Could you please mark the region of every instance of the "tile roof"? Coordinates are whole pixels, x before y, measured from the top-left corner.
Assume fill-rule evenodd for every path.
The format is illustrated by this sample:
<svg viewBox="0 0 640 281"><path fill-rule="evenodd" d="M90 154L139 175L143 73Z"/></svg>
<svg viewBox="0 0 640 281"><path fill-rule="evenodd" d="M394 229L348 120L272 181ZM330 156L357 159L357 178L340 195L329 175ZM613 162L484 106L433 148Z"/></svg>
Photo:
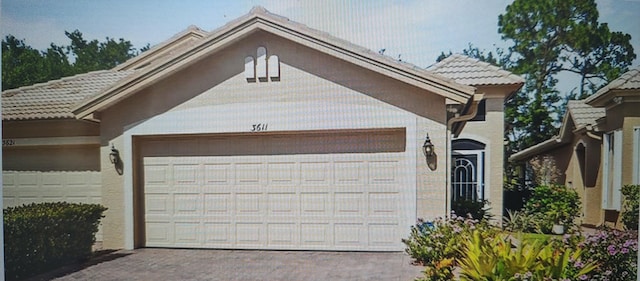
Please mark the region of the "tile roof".
<svg viewBox="0 0 640 281"><path fill-rule="evenodd" d="M567 105L567 109L568 113L570 113L576 128L595 124L597 119L605 117L605 108L599 108L591 106L585 103L584 100L570 100Z"/></svg>
<svg viewBox="0 0 640 281"><path fill-rule="evenodd" d="M47 82L5 91L2 92L2 120L24 120L43 119L76 118L71 112L71 108L76 104L99 93L103 90L113 85L120 80L134 72L132 71L113 71L107 70L86 73Z"/></svg>
<svg viewBox="0 0 640 281"><path fill-rule="evenodd" d="M613 90L636 90L640 89L640 67L635 67L621 75L621 76L605 86L599 90L594 94L586 99L586 102L589 103L603 96L609 92Z"/></svg>
<svg viewBox="0 0 640 281"><path fill-rule="evenodd" d="M545 141L529 147L511 155L508 161L513 161L517 162L525 160L571 142L571 138L572 132L576 129L583 128L590 126L595 125L598 119L605 117L606 113L605 109L591 106L591 105L585 103L585 100L569 100L567 106L567 110L558 134ZM572 127L568 121L568 117L574 122Z"/></svg>
<svg viewBox="0 0 640 281"><path fill-rule="evenodd" d="M521 84L525 82L523 78L517 75L485 62L459 54L455 54L427 68L427 70L439 75L452 79L457 82L462 84L475 86L482 85L496 85Z"/></svg>

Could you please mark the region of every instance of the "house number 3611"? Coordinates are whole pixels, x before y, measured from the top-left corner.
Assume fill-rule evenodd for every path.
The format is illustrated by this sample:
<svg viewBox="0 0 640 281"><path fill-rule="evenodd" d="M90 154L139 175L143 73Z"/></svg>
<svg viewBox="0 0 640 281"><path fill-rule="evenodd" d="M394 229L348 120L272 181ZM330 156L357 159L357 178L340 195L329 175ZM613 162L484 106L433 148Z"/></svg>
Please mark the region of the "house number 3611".
<svg viewBox="0 0 640 281"><path fill-rule="evenodd" d="M253 124L252 127L251 132L256 132L267 131L268 127L268 124L264 124L260 123L258 124Z"/></svg>

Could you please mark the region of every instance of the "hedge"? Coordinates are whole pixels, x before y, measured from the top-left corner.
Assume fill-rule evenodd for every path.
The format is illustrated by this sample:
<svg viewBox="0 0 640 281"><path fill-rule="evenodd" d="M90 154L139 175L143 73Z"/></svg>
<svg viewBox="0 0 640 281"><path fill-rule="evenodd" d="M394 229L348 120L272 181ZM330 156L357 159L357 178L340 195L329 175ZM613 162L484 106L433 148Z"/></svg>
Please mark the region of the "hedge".
<svg viewBox="0 0 640 281"><path fill-rule="evenodd" d="M5 277L9 280L20 279L50 270L63 265L80 261L86 259L91 255L96 233L101 219L106 208L97 204L78 204L62 202L54 203L36 203L4 209L4 237L5 259Z"/></svg>

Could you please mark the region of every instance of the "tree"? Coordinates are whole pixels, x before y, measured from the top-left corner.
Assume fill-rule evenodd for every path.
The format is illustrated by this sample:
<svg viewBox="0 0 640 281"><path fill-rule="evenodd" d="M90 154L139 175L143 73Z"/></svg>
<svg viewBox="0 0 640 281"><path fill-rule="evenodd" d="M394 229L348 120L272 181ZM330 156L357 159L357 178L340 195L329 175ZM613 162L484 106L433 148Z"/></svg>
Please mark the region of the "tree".
<svg viewBox="0 0 640 281"><path fill-rule="evenodd" d="M76 69L76 73L83 73L96 70L109 69L133 57L137 54L130 41L126 41L122 38L117 41L107 37L105 42L98 42L98 40L86 41L80 31L76 30L72 32L65 32L65 34L71 41L71 45L67 47L68 52L75 56L74 68Z"/></svg>
<svg viewBox="0 0 640 281"><path fill-rule="evenodd" d="M28 85L43 81L47 78L44 72L45 66L40 52L25 44L23 40L19 40L13 36L9 35L2 41L2 79L3 89L7 89L14 88L21 85Z"/></svg>
<svg viewBox="0 0 640 281"><path fill-rule="evenodd" d="M27 45L24 40L20 40L11 35L6 36L2 43L2 89L11 89L23 86L52 80L67 76L98 70L110 69L142 52L149 49L149 44L142 48L140 52L136 51L131 42L123 39L115 40L108 37L103 43L96 40L86 41L80 31L76 30L72 32L64 32L71 42L69 46L59 46L52 43L48 49L41 52Z"/></svg>
<svg viewBox="0 0 640 281"><path fill-rule="evenodd" d="M584 86L589 83L588 87L591 93L626 71L635 55L629 42L631 37L620 32L610 32L606 24L598 23L598 10L594 0L541 0L537 1L515 0L512 4L507 6L505 13L499 16L498 29L504 39L513 43L506 55L505 67L513 72L526 76L526 85L506 104L505 111L506 124L511 124L504 134L509 141L506 156L546 140L557 133L556 125L561 118L565 106L556 87L558 73L565 71L579 74L581 78L579 97L589 95ZM507 184L512 183L514 167L507 163L505 172Z"/></svg>

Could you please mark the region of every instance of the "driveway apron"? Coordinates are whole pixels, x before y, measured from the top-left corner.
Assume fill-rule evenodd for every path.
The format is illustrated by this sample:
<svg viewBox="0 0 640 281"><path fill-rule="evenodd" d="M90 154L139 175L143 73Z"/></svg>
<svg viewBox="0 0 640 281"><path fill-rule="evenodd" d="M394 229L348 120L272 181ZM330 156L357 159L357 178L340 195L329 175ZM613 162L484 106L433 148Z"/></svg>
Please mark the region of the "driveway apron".
<svg viewBox="0 0 640 281"><path fill-rule="evenodd" d="M218 280L398 280L403 281L413 280L421 275L422 267L411 264L411 258L404 253L352 252L283 251L204 250L182 249L165 249L145 248L132 251L120 251L110 254L112 258L106 257L101 261L88 263L80 268L57 273L53 276L44 276L44 279L65 280Z"/></svg>

